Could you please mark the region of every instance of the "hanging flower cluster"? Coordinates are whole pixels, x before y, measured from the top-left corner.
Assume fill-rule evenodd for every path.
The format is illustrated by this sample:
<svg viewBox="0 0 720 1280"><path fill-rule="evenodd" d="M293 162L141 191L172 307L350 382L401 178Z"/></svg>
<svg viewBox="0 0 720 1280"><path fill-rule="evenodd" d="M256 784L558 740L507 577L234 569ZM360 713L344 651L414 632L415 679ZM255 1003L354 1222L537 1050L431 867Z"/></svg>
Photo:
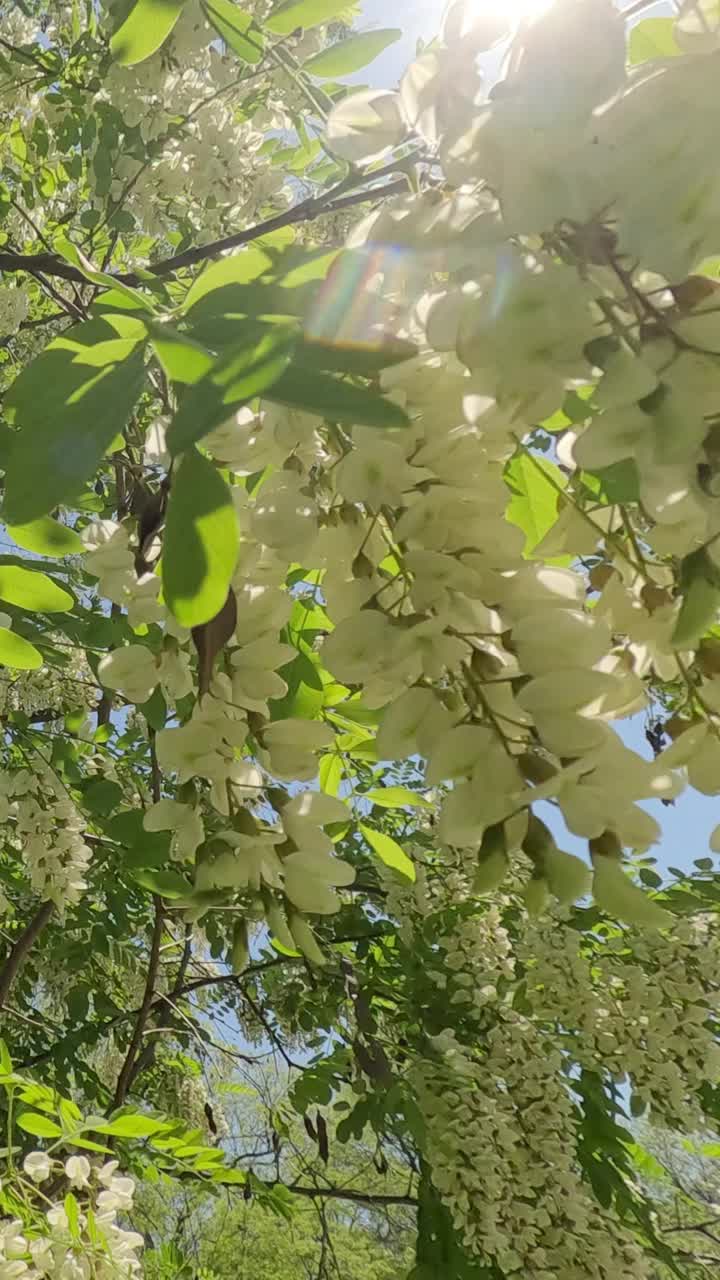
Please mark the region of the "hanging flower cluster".
<svg viewBox="0 0 720 1280"><path fill-rule="evenodd" d="M23 1177L18 1185L28 1219L0 1219L0 1272L5 1280L91 1280L126 1280L141 1273L139 1253L143 1246L142 1236L121 1226L117 1217L131 1211L135 1186L133 1179L119 1174L117 1160L94 1168L85 1156L71 1156L62 1163L43 1150L28 1153L23 1160ZM54 1189L59 1182L69 1189L64 1200L49 1199L45 1192L48 1182Z"/></svg>
<svg viewBox="0 0 720 1280"><path fill-rule="evenodd" d="M434 1038L434 1056L416 1068L418 1095L428 1129L427 1144L433 1179L452 1213L454 1225L467 1248L498 1265L504 1275L544 1280L560 1275L577 1280L651 1275L634 1236L608 1214L599 1217L596 1204L580 1175L577 1162L578 1121L568 1082L562 1080L562 1054L537 1042L538 1032L526 1018L507 1010L486 1038L481 1055L474 1055L448 1031Z"/></svg>
<svg viewBox="0 0 720 1280"><path fill-rule="evenodd" d="M356 1018L357 1089L398 1069L426 1126L417 1144L464 1248L508 1278L600 1280L650 1275L638 1238L615 1205L600 1214L583 1157L583 1075L632 1090L633 1102L672 1125L698 1125L719 1073L714 916L677 923L688 900L625 865L662 837L652 802L674 803L686 787L720 796L720 327L717 321L720 181L711 164L720 52L720 25L703 0L686 0L667 31L674 56L641 60L612 0L560 0L516 30L474 0L450 0L440 37L411 64L396 90L346 91L312 67L323 28L291 29L294 4L225 9L188 0L161 47L117 50L133 14L94 21L84 44L115 58L105 79L89 78L63 13L38 48L69 51L71 94L49 91L62 72L46 67L1 146L20 165L51 144L65 157L34 223L14 196L6 220L13 247L54 230L34 280L56 270L70 324L8 387L2 402L11 435L4 481L7 525L19 532L65 505L83 538L69 635L82 637L100 696L97 733L132 747L133 790L122 767L76 757L73 799L51 767L14 770L0 780L0 824L36 895L67 912L80 901L90 856L80 798L92 773L111 851L126 850L133 901L155 908L154 947L168 920L207 925L207 950L241 977L257 937L311 976L346 942L337 913L398 932L368 967L407 961L402 978L413 1029L379 1066L369 1049L376 1010L358 1000L343 962L348 1014ZM104 1184L78 1225L54 1205L46 1248L12 1222L0 1235L8 1277L132 1275L138 1242L118 1228L113 1214L128 1207L121 1180L74 1157L64 1173L81 1192ZM371 785L405 769L414 778L396 808L425 807L428 825L375 831ZM358 195L374 207L326 254L292 238L290 223L348 215ZM25 340L26 289L7 285L0 295L9 340ZM316 194L252 232L242 228L294 200L300 176ZM68 188L83 206L83 240L64 231ZM628 746L627 723L651 712L647 752ZM488 88L482 57L505 42L502 79ZM24 1169L37 1186L60 1172L38 1151ZM548 804L582 851L571 854L543 820ZM135 1030L155 1012L150 980ZM275 160L293 134L291 176ZM31 19L16 18L17 40L31 39ZM3 641L22 650L24 624Z"/></svg>
<svg viewBox="0 0 720 1280"><path fill-rule="evenodd" d="M40 764L35 767L8 771L0 775L0 823L6 845L25 866L32 889L44 900L51 900L62 914L79 901L87 887L85 876L92 859L92 852L85 840L85 824L82 816L62 782L47 764Z"/></svg>

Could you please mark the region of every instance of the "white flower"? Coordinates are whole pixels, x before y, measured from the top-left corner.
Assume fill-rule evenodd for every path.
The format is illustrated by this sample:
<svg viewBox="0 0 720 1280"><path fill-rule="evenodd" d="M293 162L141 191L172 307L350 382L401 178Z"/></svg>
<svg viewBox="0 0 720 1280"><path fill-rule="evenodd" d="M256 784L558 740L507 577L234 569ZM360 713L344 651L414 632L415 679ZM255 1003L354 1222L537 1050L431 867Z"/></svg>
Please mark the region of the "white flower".
<svg viewBox="0 0 720 1280"><path fill-rule="evenodd" d="M26 1156L23 1162L23 1168L33 1182L38 1183L44 1181L50 1176L52 1169L52 1162L49 1156L44 1152L32 1152Z"/></svg>
<svg viewBox="0 0 720 1280"><path fill-rule="evenodd" d="M344 98L330 113L326 124L327 139L330 150L342 158L355 164L368 163L379 158L391 147L401 141L406 129L400 109L399 94L375 90L365 90Z"/></svg>
<svg viewBox="0 0 720 1280"><path fill-rule="evenodd" d="M72 1156L65 1163L65 1173L72 1186L77 1189L81 1189L89 1185L91 1171L91 1167L88 1159L84 1156Z"/></svg>
<svg viewBox="0 0 720 1280"><path fill-rule="evenodd" d="M347 863L329 854L301 849L283 858L282 869L285 891L292 904L302 911L330 915L340 909L341 902L334 890L336 886L346 886L354 883L355 871Z"/></svg>
<svg viewBox="0 0 720 1280"><path fill-rule="evenodd" d="M158 682L159 675L156 659L146 645L132 644L114 650L103 657L98 664L98 676L104 685L121 693L128 701L140 704L147 702L151 696Z"/></svg>
<svg viewBox="0 0 720 1280"><path fill-rule="evenodd" d="M148 809L143 817L143 825L146 831L159 831L168 830L173 832L173 855L181 860L192 860L197 848L205 840L205 831L201 815L198 810L189 805L170 798L163 798Z"/></svg>

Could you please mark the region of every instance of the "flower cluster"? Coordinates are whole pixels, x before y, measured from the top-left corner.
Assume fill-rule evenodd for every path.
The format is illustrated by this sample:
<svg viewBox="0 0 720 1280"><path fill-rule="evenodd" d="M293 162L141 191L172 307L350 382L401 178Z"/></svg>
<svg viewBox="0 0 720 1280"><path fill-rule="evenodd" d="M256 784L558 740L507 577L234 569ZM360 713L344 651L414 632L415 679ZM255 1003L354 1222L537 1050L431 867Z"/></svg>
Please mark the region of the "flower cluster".
<svg viewBox="0 0 720 1280"><path fill-rule="evenodd" d="M26 1156L23 1162L24 1179L18 1184L29 1213L26 1222L18 1218L0 1220L0 1273L5 1280L86 1280L126 1280L141 1273L141 1263L137 1253L143 1248L143 1236L121 1227L117 1218L132 1208L135 1185L131 1178L118 1174L116 1160L94 1168L85 1156L71 1156L63 1164L45 1152L35 1151ZM39 1188L52 1179L54 1187L59 1179L70 1189L64 1201L49 1201Z"/></svg>
<svg viewBox="0 0 720 1280"><path fill-rule="evenodd" d="M80 899L87 887L84 877L92 859L92 852L85 839L85 826L82 816L62 782L49 766L43 765L34 768L23 768L0 774L0 821L7 847L15 851L20 861L24 863L33 889L43 900L51 900L62 914Z"/></svg>
<svg viewBox="0 0 720 1280"><path fill-rule="evenodd" d="M563 1080L561 1052L538 1042L539 1031L523 1016L506 1009L477 1052L467 1049L448 1031L434 1038L434 1054L416 1067L415 1082L428 1131L427 1148L434 1182L452 1214L454 1224L466 1248L510 1277L549 1280L560 1275L571 1280L623 1280L650 1275L638 1244L609 1212L600 1217L591 1193L580 1177L577 1161L578 1123L569 1083Z"/></svg>
<svg viewBox="0 0 720 1280"><path fill-rule="evenodd" d="M515 954L530 1009L539 1022L548 1021L570 1059L589 1070L608 1073L619 1082L629 1081L637 1104L649 1106L656 1121L690 1130L702 1121L698 1095L703 1082L720 1080L720 1052L717 1041L718 997L712 977L718 940L700 924L676 925L673 937L644 934L628 945L628 938L612 935L593 944L557 920L528 927L518 938Z"/></svg>

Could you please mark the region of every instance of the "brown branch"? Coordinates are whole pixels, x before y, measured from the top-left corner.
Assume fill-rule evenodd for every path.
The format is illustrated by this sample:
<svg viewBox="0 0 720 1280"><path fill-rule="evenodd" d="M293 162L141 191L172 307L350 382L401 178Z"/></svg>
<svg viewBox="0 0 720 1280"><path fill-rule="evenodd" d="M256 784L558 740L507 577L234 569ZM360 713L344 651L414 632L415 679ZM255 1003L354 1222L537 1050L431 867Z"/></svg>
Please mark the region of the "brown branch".
<svg viewBox="0 0 720 1280"><path fill-rule="evenodd" d="M364 1204L388 1206L393 1205L403 1205L418 1206L418 1200L414 1197L407 1195L375 1194L356 1191L352 1189L329 1187L325 1188L283 1184L289 1192L311 1198L324 1198L343 1199Z"/></svg>
<svg viewBox="0 0 720 1280"><path fill-rule="evenodd" d="M113 1109L117 1109L124 1103L132 1077L135 1061L142 1039L144 1031L153 1003L159 964L160 950L164 920L164 912L162 900L159 896L154 895L155 914L150 953L143 1000L138 1013L130 1044L118 1078L113 1101Z"/></svg>
<svg viewBox="0 0 720 1280"><path fill-rule="evenodd" d="M203 246L197 246L146 268L141 272L112 273L112 279L133 287L141 284L148 273L160 279L177 271L217 257L223 253L242 246L272 232L295 224L314 220L323 215L336 213L359 204L407 192L408 186L406 178L334 199L332 198L347 184L341 184L323 197L312 197L285 211L251 227ZM0 270L8 273L26 271L35 275L54 276L73 282L87 284L87 279L83 272L65 260L50 253L27 255L0 251ZM360 179L366 181L381 175L383 170Z"/></svg>
<svg viewBox="0 0 720 1280"><path fill-rule="evenodd" d="M49 921L54 910L54 904L50 901L45 901L38 910L33 918L14 943L8 955L4 966L0 974L0 1009L4 1006L13 984L27 956L38 937Z"/></svg>

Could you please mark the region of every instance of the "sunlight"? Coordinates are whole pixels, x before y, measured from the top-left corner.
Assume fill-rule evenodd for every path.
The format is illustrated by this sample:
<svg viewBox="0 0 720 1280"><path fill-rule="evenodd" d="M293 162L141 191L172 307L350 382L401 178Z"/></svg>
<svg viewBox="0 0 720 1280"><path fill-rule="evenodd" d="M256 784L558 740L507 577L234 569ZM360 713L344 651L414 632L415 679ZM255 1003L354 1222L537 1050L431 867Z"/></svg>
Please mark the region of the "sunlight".
<svg viewBox="0 0 720 1280"><path fill-rule="evenodd" d="M473 0L472 7L480 14L492 14L505 16L512 21L513 25L519 24L522 20L535 17L551 7L553 0Z"/></svg>

